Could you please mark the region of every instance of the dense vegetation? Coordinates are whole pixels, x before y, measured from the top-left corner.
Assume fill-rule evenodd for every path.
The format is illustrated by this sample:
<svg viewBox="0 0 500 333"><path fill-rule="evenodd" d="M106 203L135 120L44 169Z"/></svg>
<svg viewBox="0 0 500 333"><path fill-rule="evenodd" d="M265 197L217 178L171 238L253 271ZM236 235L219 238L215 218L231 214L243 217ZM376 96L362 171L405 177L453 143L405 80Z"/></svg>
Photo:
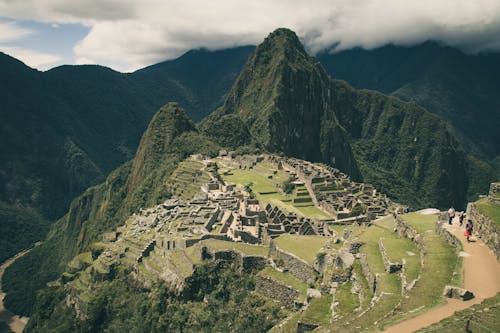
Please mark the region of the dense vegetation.
<svg viewBox="0 0 500 333"><path fill-rule="evenodd" d="M192 51L175 60L161 63L130 74L118 73L108 68L97 66L61 66L45 72L39 72L0 52L0 124L0 200L16 210L19 206L36 209L46 220L54 221L67 212L71 201L89 187L103 181L109 172L133 157L140 139L156 109L170 101L179 101L185 106L189 115L198 121L222 103L223 98L253 47L242 47L235 49L213 52L205 50ZM42 227L35 226L29 236L22 240L23 229L18 229L19 239L22 246L33 239L42 239L45 235ZM0 232L0 244L8 241L7 237L16 226L12 225Z"/></svg>
<svg viewBox="0 0 500 333"><path fill-rule="evenodd" d="M225 332L229 330L236 332L266 332L280 319L284 318L284 312L272 302L252 293L254 286L252 275L239 272L236 268L221 262L207 262L197 267L193 275L186 281L186 286L181 295L176 295L163 283L158 283L149 290L142 287L124 270L113 280L95 284L94 295L90 300L87 320L74 319L73 309L67 307L64 301L64 287L47 288L40 295L37 301L35 315L31 319L26 329L27 332L145 332Z"/></svg>
<svg viewBox="0 0 500 333"><path fill-rule="evenodd" d="M5 322L1 321L0 322L0 333L12 333L12 332L9 327Z"/></svg>
<svg viewBox="0 0 500 333"><path fill-rule="evenodd" d="M500 178L500 166L499 162L500 150L500 133L497 128L500 123L500 99L498 78L500 78L499 53L466 54L454 48L442 46L435 42L428 42L417 46L403 47L388 45L372 50L356 49L343 51L333 54L321 54L317 58L334 78L346 80L355 87L377 90L388 94L392 94L407 101L414 101L447 122L449 129L465 148L470 163L468 167L469 185L468 196L469 200L476 200L478 194L486 192L490 182Z"/></svg>
<svg viewBox="0 0 500 333"><path fill-rule="evenodd" d="M268 36L250 58L235 83L224 105L201 122L200 129L222 145L234 147L235 143L250 141L273 152L278 152L312 161L320 161L334 166L347 173L355 180L364 179L397 201L418 207L435 206L443 208L451 204L459 207L464 205L467 187L466 162L458 144L446 127L445 123L414 103L409 103L373 91L357 90L342 81L332 80L320 64L308 55L293 32L286 29L279 29ZM232 125L219 126L223 123Z"/></svg>
<svg viewBox="0 0 500 333"><path fill-rule="evenodd" d="M53 225L45 243L9 267L4 274L4 289L8 294L5 300L6 305L15 312L27 315L31 313L35 292L63 272L66 263L79 253L88 249L91 243L95 242L103 232L111 230L122 223L132 213L140 208L154 205L170 196L166 180L172 173L179 162L194 151L214 156L218 151L219 147L197 132L192 122L177 104L171 103L160 109L152 120L142 139L135 158L113 171L103 183L90 188L72 202L68 213Z"/></svg>
<svg viewBox="0 0 500 333"><path fill-rule="evenodd" d="M30 208L11 206L0 201L0 228L2 235L2 240L0 243L0 264L22 250L31 247L35 242L43 240L46 233L49 227L49 223L38 213L34 210Z"/></svg>

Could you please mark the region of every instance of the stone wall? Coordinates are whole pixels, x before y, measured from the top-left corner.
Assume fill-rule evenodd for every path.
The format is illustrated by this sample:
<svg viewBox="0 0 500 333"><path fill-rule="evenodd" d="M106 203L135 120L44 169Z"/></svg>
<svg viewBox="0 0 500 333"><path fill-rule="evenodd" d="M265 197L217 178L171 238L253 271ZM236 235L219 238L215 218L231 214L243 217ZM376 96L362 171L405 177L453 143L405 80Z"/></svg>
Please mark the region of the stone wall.
<svg viewBox="0 0 500 333"><path fill-rule="evenodd" d="M361 252L358 256L362 269L364 275L368 283L368 285L375 294L377 282L376 281L376 275L372 273L370 269L367 261L366 254L362 253Z"/></svg>
<svg viewBox="0 0 500 333"><path fill-rule="evenodd" d="M262 270L266 266L268 258L261 256L255 256L247 255L238 251L232 250L214 250L207 246L202 246L200 249L202 259L206 259L221 260L232 262L239 266L243 271L250 272L248 271Z"/></svg>
<svg viewBox="0 0 500 333"><path fill-rule="evenodd" d="M500 230L497 226L494 221L480 213L475 203L469 203L467 207L467 218L472 219L473 223L473 235L477 235L494 253L498 261L500 261Z"/></svg>
<svg viewBox="0 0 500 333"><path fill-rule="evenodd" d="M276 257L282 260L284 267L291 273L298 278L305 282L309 282L314 280L314 268L308 264L303 260L294 255L283 250L278 248L273 242L270 248L271 255Z"/></svg>
<svg viewBox="0 0 500 333"><path fill-rule="evenodd" d="M265 296L278 301L284 305L289 308L295 308L295 300L301 295L298 291L290 287L280 283L268 277L257 275L255 281L256 285L255 290L258 293Z"/></svg>
<svg viewBox="0 0 500 333"><path fill-rule="evenodd" d="M441 219L439 221L436 225L436 229L435 227L436 232L452 246L458 254L463 248L461 243L459 239L448 230L442 226L444 223L448 223L448 219L447 216L445 220Z"/></svg>
<svg viewBox="0 0 500 333"><path fill-rule="evenodd" d="M500 199L499 195L500 191L500 182L496 183L491 183L490 185L490 189L488 197L488 201L494 203L500 204Z"/></svg>
<svg viewBox="0 0 500 333"><path fill-rule="evenodd" d="M379 249L382 256L383 261L385 268L388 273L394 273L402 270L402 263L397 263L391 262L389 257L383 244L383 240L381 237L379 240Z"/></svg>
<svg viewBox="0 0 500 333"><path fill-rule="evenodd" d="M416 243L417 247L422 253L425 249L422 237L417 231L407 224L398 216L395 221L395 230L399 235L401 237L407 238L411 240Z"/></svg>

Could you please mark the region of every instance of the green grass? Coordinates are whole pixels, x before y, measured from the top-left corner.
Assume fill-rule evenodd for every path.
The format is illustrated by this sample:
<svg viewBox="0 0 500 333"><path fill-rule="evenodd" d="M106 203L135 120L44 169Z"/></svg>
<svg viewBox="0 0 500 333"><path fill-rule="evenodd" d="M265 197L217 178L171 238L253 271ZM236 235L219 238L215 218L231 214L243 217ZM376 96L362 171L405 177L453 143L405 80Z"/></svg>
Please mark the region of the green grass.
<svg viewBox="0 0 500 333"><path fill-rule="evenodd" d="M331 317L331 311L330 307L332 302L332 295L326 295L321 297L313 299L307 308L304 312L302 316L301 321L307 323L312 323L321 325L325 325L329 324Z"/></svg>
<svg viewBox="0 0 500 333"><path fill-rule="evenodd" d="M366 254L369 268L374 275L378 273L376 294L379 296L384 293L381 298L376 304L376 306L370 309L360 316L355 319L351 316L346 316L330 325L330 330L334 331L351 332L358 332L362 329L373 327L375 322L379 321L393 309L401 299L401 280L399 275L386 273L382 258L379 251L378 240L381 237L388 238L397 237L394 233L382 227L376 225L367 228L357 227L351 227L353 234L359 234L358 239L364 243L360 250ZM346 323L356 320L356 325Z"/></svg>
<svg viewBox="0 0 500 333"><path fill-rule="evenodd" d="M500 228L500 205L493 203L488 202L486 197L476 202L476 204L480 213L488 217L495 223L498 228Z"/></svg>
<svg viewBox="0 0 500 333"><path fill-rule="evenodd" d="M317 254L330 238L326 237L318 236L311 236L299 235L283 234L274 240L275 244L281 249L285 251L289 252L306 261L308 264L313 265Z"/></svg>
<svg viewBox="0 0 500 333"><path fill-rule="evenodd" d="M211 239L207 240L204 240L203 243L204 244L213 250L231 250L238 251L244 254L249 255L260 256L267 257L269 251L267 247L262 246L258 245L254 245L243 243L237 243L229 241L226 241Z"/></svg>
<svg viewBox="0 0 500 333"><path fill-rule="evenodd" d="M420 258L419 251L415 243L405 238L394 239L390 238L387 238L382 241L385 248L389 257L392 262L397 262L402 263L404 258L406 262L405 267L405 272L407 277L407 281L410 282L418 277L421 268L420 265ZM413 255L408 254L413 252Z"/></svg>
<svg viewBox="0 0 500 333"><path fill-rule="evenodd" d="M359 297L351 292L352 286L352 282L347 282L339 285L336 291L335 296L335 301L340 302L336 308L337 313L342 316L352 314L354 310L360 306Z"/></svg>
<svg viewBox="0 0 500 333"><path fill-rule="evenodd" d="M302 216L303 215L311 218L322 219L331 219L331 216L327 214L315 206L314 205L310 205L308 206L296 206L297 210L299 210Z"/></svg>
<svg viewBox="0 0 500 333"><path fill-rule="evenodd" d="M210 178L206 172L202 172L203 163L197 161L185 160L179 164L179 165L169 178L168 183L169 187L174 194L179 197L185 199L191 199L194 195L200 191L202 185L210 180ZM193 177L195 177L196 181L192 181Z"/></svg>
<svg viewBox="0 0 500 333"><path fill-rule="evenodd" d="M287 321L282 325L281 329L280 330L279 324L275 326L270 330L266 333L285 333L283 332L289 333L296 332L298 322L301 317L302 312L296 312L295 314L291 315Z"/></svg>
<svg viewBox="0 0 500 333"><path fill-rule="evenodd" d="M193 266L189 255L187 255L185 251L180 249L176 249L172 251L170 251L168 260L169 259L175 265L178 270L183 276L185 278L191 275L193 271Z"/></svg>
<svg viewBox="0 0 500 333"><path fill-rule="evenodd" d="M363 309L367 308L368 307L373 296L373 292L367 281L362 269L361 265L359 261L355 261L354 265L353 266L353 271L357 276L358 277L358 281L361 287L361 291L363 295L362 304L360 304Z"/></svg>
<svg viewBox="0 0 500 333"><path fill-rule="evenodd" d="M282 170L278 170L277 174L273 175L273 179L269 179L265 176L272 174L273 167L268 163L262 162L256 165L253 170L246 170L236 169L232 170L230 175L222 175L223 179L228 182L242 185L244 186L252 182L252 190L262 205L270 204L302 216L319 219L329 219L332 217L310 203L299 203L297 206L292 203L298 190L303 193L308 191L304 186L300 187L294 191L295 195L285 195L279 192L283 182L288 178L287 174ZM277 192L268 194L260 194L267 192ZM309 197L308 195L302 197Z"/></svg>
<svg viewBox="0 0 500 333"><path fill-rule="evenodd" d="M408 297L403 299L400 306L400 314L391 319L391 323L408 316L409 313L416 314L424 310L440 304L443 300L442 293L445 285L449 284L454 275L453 273L457 266L457 262L458 258L453 248L441 237L434 231L437 219L437 215L423 215L415 213L405 214L402 218L422 235L425 248L424 264L421 270L420 277L414 288L408 292Z"/></svg>
<svg viewBox="0 0 500 333"><path fill-rule="evenodd" d="M258 275L266 276L285 285L289 286L298 291L305 300L307 292L308 285L301 280L297 278L292 274L288 272L280 272L270 267L267 267L261 271Z"/></svg>

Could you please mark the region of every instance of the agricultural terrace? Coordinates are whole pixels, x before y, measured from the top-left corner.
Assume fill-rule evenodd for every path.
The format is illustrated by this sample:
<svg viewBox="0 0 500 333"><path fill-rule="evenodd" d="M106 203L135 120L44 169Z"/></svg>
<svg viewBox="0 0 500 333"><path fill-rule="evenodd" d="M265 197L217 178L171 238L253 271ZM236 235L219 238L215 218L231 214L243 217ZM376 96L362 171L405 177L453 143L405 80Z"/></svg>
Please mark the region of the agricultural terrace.
<svg viewBox="0 0 500 333"><path fill-rule="evenodd" d="M321 249L329 240L329 238L321 236L310 236L302 235L284 234L273 240L275 241L276 246L283 250L293 254L307 262L308 264L313 265L317 254Z"/></svg>
<svg viewBox="0 0 500 333"><path fill-rule="evenodd" d="M225 165L225 161L218 159L219 170L224 181L245 186L249 184L256 197L264 207L267 203L279 207L302 216L319 219L330 219L332 217L315 206L305 186L301 185L295 186L292 193L288 195L281 191L283 184L289 177L288 173L283 170L279 170L266 161L257 163L255 167L251 169L237 169Z"/></svg>

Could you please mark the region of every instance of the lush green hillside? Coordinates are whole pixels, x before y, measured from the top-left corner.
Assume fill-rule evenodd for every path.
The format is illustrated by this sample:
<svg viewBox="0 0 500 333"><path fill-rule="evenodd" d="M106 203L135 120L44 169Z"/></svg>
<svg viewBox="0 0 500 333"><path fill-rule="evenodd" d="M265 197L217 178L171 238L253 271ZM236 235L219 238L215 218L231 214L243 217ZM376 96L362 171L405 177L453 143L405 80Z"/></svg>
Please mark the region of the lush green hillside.
<svg viewBox="0 0 500 333"><path fill-rule="evenodd" d="M88 189L71 203L68 213L53 225L44 244L36 248L28 255L20 259L6 270L4 277L4 290L9 293L5 300L6 305L16 313L29 314L33 306L35 290L43 288L47 282L56 278L63 270L67 262L77 254L89 248L90 244L98 240L103 232L111 230L122 223L125 218L140 208L154 205L170 196L167 185L167 179L181 160L191 153L196 152L212 155L217 153L218 147L197 132L194 125L181 108L176 103L171 103L160 109L153 118L142 139L135 158L113 171L104 182Z"/></svg>
<svg viewBox="0 0 500 333"><path fill-rule="evenodd" d="M231 147L251 143L269 150L314 161L321 161L335 166L356 178L362 178L375 185L397 201L420 207L429 206L445 207L451 204L458 206L464 205L467 186L466 166L465 159L452 135L447 129L444 122L413 103L409 103L373 91L357 90L342 81L332 80L317 61L308 56L295 34L287 29L280 29L273 33L255 50L234 85L224 105L202 122L200 129L220 143Z"/></svg>
<svg viewBox="0 0 500 333"><path fill-rule="evenodd" d="M222 100L247 57L252 47L242 47L223 51L212 52L204 50L192 51L177 59L152 66L130 74L119 73L101 66L61 66L46 72L39 72L4 54L0 53L0 132L0 200L14 209L19 206L37 210L45 219L52 221L59 218L68 210L70 202L87 188L104 180L111 170L133 157L141 136L155 111L162 105L173 100L181 101L190 116L199 120L221 104ZM8 219L1 222L0 243L8 245L5 255L18 252L34 239L42 239L45 235L45 229L35 225L38 220L23 219L24 222L33 226L29 237L22 239L24 227L16 231L14 224L5 226ZM10 242L6 237L13 232L18 233L20 242Z"/></svg>
<svg viewBox="0 0 500 333"><path fill-rule="evenodd" d="M354 87L372 89L396 96L402 99L415 102L445 120L451 131L465 148L470 159L474 159L468 167L471 184L468 197L472 198L487 191L490 182L497 178L500 171L498 164L492 161L500 155L500 133L497 128L500 123L500 92L499 88L500 66L500 57L498 53L471 55L450 47L445 47L433 42L428 42L414 47L399 47L391 45L372 50L354 49L332 54L323 54L317 57L334 78L346 80ZM477 174L493 174L497 176L486 177L478 183ZM483 166L477 170L478 160L487 161L479 163Z"/></svg>

